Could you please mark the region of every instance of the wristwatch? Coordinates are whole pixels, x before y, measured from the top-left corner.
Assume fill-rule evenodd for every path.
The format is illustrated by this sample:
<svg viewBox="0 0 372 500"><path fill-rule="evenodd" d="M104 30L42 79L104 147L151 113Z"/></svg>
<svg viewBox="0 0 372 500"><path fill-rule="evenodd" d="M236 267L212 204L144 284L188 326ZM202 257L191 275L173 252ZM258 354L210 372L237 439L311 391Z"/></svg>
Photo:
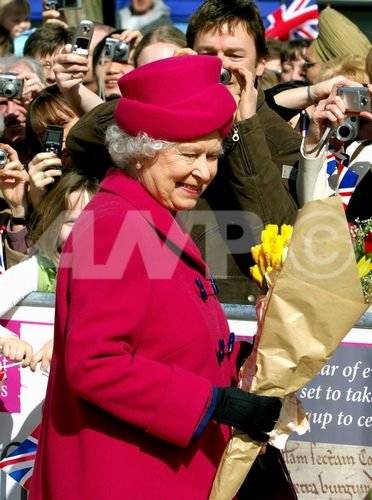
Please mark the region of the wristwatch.
<svg viewBox="0 0 372 500"><path fill-rule="evenodd" d="M29 221L29 219L27 216L19 217L11 216L10 220L13 225L27 225Z"/></svg>

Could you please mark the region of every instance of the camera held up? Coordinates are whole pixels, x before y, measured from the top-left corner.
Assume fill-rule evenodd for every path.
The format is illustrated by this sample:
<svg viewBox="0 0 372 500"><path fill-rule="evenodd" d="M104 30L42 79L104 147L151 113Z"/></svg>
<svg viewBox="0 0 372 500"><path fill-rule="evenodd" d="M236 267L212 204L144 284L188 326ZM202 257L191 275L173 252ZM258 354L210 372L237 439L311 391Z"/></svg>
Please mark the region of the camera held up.
<svg viewBox="0 0 372 500"><path fill-rule="evenodd" d="M4 167L8 160L8 156L5 150L1 148L0 149L0 169L4 168Z"/></svg>
<svg viewBox="0 0 372 500"><path fill-rule="evenodd" d="M21 99L22 95L23 87L23 80L17 78L18 74L10 72L0 72L0 97L5 97L9 99L17 98L15 99Z"/></svg>
<svg viewBox="0 0 372 500"><path fill-rule="evenodd" d="M350 87L344 86L337 89L337 94L343 99L347 113L354 113L346 119L343 124L338 126L335 131L335 136L338 140L347 142L356 139L359 133L359 113L363 111L371 111L371 102L368 89L364 87Z"/></svg>
<svg viewBox="0 0 372 500"><path fill-rule="evenodd" d="M129 54L129 45L125 42L122 41L115 38L108 37L105 42L104 52L103 55L104 59L111 59L111 60L125 63L128 62Z"/></svg>
<svg viewBox="0 0 372 500"><path fill-rule="evenodd" d="M43 140L42 150L45 152L52 152L59 156L60 156L62 148L63 142L63 138L64 130L62 126L54 125L48 125L45 130Z"/></svg>
<svg viewBox="0 0 372 500"><path fill-rule="evenodd" d="M226 68L222 67L220 77L220 83L222 83L224 85L228 85L231 81L232 75L231 71Z"/></svg>

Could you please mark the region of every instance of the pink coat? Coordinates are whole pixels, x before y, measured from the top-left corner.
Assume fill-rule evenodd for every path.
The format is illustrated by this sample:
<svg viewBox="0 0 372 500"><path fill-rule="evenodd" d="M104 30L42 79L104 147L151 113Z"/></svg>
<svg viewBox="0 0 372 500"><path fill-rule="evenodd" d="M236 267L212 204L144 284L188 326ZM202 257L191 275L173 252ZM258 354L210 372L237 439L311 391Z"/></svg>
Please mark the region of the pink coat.
<svg viewBox="0 0 372 500"><path fill-rule="evenodd" d="M170 213L146 192L139 183L113 168L102 183L100 192L95 196L77 222L64 250L57 284L54 356L45 404L42 431L29 500L133 500L137 499L206 500L221 456L229 436L229 429L211 420L199 439L193 436L210 401L212 386L230 386L234 378L233 361L226 356L220 364L217 357L219 339L228 340L229 332L226 318L208 278L208 272L196 246ZM202 299L196 278L201 280L208 295Z"/></svg>

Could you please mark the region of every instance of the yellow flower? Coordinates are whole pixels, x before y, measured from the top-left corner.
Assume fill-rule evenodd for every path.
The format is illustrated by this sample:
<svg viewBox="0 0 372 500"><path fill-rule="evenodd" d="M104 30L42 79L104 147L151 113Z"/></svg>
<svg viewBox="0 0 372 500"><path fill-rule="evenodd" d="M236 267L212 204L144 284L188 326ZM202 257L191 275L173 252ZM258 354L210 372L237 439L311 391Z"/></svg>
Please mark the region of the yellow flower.
<svg viewBox="0 0 372 500"><path fill-rule="evenodd" d="M254 246L251 249L251 253L256 265L250 268L251 275L262 287L263 281L270 271L281 269L287 254L287 247L290 241L292 234L293 227L289 225L283 224L280 228L280 233L278 225L272 224L267 224L261 234L262 243Z"/></svg>
<svg viewBox="0 0 372 500"><path fill-rule="evenodd" d="M259 265L255 265L250 267L250 273L253 279L258 283L260 287L262 287L263 281L263 275L262 275L259 267L257 266Z"/></svg>
<svg viewBox="0 0 372 500"><path fill-rule="evenodd" d="M368 275L372 270L372 263L370 258L367 259L365 255L358 261L357 265L359 277L360 279Z"/></svg>

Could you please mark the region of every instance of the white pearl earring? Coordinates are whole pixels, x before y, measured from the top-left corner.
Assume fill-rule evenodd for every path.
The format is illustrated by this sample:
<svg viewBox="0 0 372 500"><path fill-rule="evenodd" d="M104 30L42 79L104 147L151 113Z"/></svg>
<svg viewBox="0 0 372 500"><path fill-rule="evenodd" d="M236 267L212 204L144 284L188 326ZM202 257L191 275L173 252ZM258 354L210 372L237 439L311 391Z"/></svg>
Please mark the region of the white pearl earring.
<svg viewBox="0 0 372 500"><path fill-rule="evenodd" d="M142 165L140 161L137 161L135 165L135 167L138 171L139 170L142 168Z"/></svg>

